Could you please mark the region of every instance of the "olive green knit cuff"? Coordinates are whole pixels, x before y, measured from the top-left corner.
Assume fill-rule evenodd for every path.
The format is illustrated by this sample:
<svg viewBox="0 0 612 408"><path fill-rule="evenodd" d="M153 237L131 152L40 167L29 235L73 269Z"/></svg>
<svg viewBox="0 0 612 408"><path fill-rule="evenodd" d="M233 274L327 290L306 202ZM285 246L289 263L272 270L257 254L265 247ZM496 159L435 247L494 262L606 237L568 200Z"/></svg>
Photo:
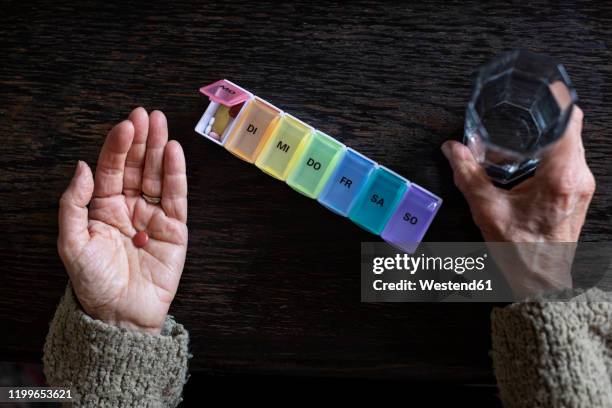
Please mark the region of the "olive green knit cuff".
<svg viewBox="0 0 612 408"><path fill-rule="evenodd" d="M188 360L190 356L188 349L189 337L184 327L169 316L160 335L147 334L117 327L92 318L82 311L74 296L72 289L69 284L51 323L44 348L44 371L49 385L71 387L77 402L74 406L176 406L180 402L183 386L187 379Z"/></svg>
<svg viewBox="0 0 612 408"><path fill-rule="evenodd" d="M607 340L612 334L610 323L612 316L612 304L610 294L592 288L569 299L569 292L547 299L532 300L494 309L492 313L492 358L501 398L505 408L524 407L534 408L543 407L612 407L612 384L608 370L612 365L612 343Z"/></svg>

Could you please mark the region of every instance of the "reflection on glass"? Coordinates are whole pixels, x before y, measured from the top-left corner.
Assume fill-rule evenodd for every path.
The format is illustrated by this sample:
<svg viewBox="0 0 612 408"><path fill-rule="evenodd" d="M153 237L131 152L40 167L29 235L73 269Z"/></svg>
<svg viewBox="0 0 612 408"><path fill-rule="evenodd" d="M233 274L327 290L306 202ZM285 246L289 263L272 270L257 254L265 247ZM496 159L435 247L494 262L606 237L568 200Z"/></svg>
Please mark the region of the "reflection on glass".
<svg viewBox="0 0 612 408"><path fill-rule="evenodd" d="M484 166L491 178L501 183L509 183L527 174L536 168L543 149L560 138L565 130L577 97L564 67L548 57L522 50L516 50L500 55L481 67L475 81L471 98L466 111L464 142L470 149L479 163Z"/></svg>

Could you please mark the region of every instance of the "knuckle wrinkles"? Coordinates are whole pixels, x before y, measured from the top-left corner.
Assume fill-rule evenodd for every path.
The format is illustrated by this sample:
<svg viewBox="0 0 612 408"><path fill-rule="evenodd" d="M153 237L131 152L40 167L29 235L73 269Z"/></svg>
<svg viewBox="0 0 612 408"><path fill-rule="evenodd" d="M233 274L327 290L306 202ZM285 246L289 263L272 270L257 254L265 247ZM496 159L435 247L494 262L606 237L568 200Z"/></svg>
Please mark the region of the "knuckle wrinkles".
<svg viewBox="0 0 612 408"><path fill-rule="evenodd" d="M558 178L555 178L549 186L549 191L553 197L564 198L570 197L579 194L580 186L575 175L572 173L561 174Z"/></svg>
<svg viewBox="0 0 612 408"><path fill-rule="evenodd" d="M74 196L71 192L67 191L65 192L64 192L60 198L59 203L60 207L64 207L73 205L74 203Z"/></svg>
<svg viewBox="0 0 612 408"><path fill-rule="evenodd" d="M129 169L132 170L142 170L141 167L141 161L137 160L131 160L129 159L125 161L126 171Z"/></svg>
<svg viewBox="0 0 612 408"><path fill-rule="evenodd" d="M123 170L119 168L113 167L109 167L105 166L100 169L104 175L112 177L115 177L122 174L123 172Z"/></svg>
<svg viewBox="0 0 612 408"><path fill-rule="evenodd" d="M454 178L454 182L457 188L463 192L465 192L469 190L469 186L470 186L472 182L472 178L471 176L467 171L463 170L460 170L455 173Z"/></svg>

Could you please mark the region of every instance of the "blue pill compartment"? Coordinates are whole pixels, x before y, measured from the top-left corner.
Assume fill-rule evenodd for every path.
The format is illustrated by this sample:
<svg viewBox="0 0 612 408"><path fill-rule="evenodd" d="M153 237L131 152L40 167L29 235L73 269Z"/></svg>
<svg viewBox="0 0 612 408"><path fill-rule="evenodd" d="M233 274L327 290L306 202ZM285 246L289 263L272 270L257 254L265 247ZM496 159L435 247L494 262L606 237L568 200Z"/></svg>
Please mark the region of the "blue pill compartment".
<svg viewBox="0 0 612 408"><path fill-rule="evenodd" d="M369 176L378 166L376 162L359 153L351 148L347 148L343 157L330 178L329 178L318 199L319 203L334 213L347 217L351 207L355 200L366 183Z"/></svg>

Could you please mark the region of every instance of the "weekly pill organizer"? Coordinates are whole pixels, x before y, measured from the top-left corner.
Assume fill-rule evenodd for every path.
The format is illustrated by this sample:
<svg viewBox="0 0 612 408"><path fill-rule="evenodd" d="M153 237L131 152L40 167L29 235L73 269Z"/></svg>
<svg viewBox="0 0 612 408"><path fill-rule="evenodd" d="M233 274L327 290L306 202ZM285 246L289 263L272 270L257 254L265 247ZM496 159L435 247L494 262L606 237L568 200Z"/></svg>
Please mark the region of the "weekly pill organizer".
<svg viewBox="0 0 612 408"><path fill-rule="evenodd" d="M285 182L296 191L317 201L330 210L349 219L366 230L381 237L396 248L412 253L427 231L442 203L441 198L345 145L328 135L314 128L227 80L221 80L200 88L200 92L209 98L210 103L195 128L196 132L222 146L239 158L255 165L269 175Z"/></svg>

